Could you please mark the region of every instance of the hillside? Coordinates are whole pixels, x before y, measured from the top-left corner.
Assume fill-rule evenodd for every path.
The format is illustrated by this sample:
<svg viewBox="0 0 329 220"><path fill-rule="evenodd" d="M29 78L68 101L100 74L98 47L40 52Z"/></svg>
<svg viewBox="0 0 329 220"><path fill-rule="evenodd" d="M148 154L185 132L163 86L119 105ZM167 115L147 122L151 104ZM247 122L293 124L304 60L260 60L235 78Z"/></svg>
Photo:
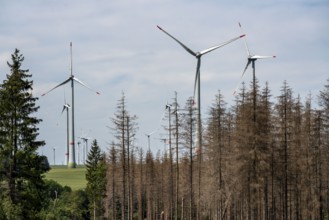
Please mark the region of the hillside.
<svg viewBox="0 0 329 220"><path fill-rule="evenodd" d="M62 165L58 165L56 166L51 166L51 170L47 173L45 175L46 179L50 179L54 180L60 184L64 186L68 186L72 188L72 190L85 189L87 181L86 182L85 175L86 169L84 165L79 165L77 168L73 169L68 169L67 166Z"/></svg>

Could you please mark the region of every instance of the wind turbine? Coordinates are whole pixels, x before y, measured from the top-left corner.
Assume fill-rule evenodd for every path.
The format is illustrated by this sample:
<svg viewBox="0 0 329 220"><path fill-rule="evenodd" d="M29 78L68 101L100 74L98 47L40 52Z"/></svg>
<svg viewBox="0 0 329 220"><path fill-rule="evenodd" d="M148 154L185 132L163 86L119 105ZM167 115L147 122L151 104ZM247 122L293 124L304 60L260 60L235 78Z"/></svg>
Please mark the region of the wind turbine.
<svg viewBox="0 0 329 220"><path fill-rule="evenodd" d="M252 64L253 74L253 86L255 91L255 61L259 59L276 58L276 56L269 56L257 55L253 55L251 54L247 44L247 42L245 38L244 41L247 53L247 58L248 60L243 72L241 76L237 86L233 94L235 95L238 87L241 82L244 75L250 64ZM239 22L239 26L242 33L243 32L241 24Z"/></svg>
<svg viewBox="0 0 329 220"><path fill-rule="evenodd" d="M81 164L80 163L80 146L81 142L79 141L77 142L78 146L78 161L77 165Z"/></svg>
<svg viewBox="0 0 329 220"><path fill-rule="evenodd" d="M63 108L61 112L61 116L63 115L64 111L66 111L67 119L67 125L66 123L67 129L67 147L65 155L66 159L66 163L68 166L69 156L69 109L72 107L66 102L65 89L64 91L64 103Z"/></svg>
<svg viewBox="0 0 329 220"><path fill-rule="evenodd" d="M83 161L85 161L84 164L87 160L89 151L88 146L89 146L88 144L88 140L90 140L93 138L89 136L89 138L87 134L92 130L90 129L88 133L84 132L81 131L82 134L77 138L81 139L84 143L84 145L82 150L83 152Z"/></svg>
<svg viewBox="0 0 329 220"><path fill-rule="evenodd" d="M66 100L65 103L63 106L63 108L61 113L62 115L64 111L66 111L67 117L67 143L66 156L66 161L68 166L69 162L69 110L71 107L70 105L66 103Z"/></svg>
<svg viewBox="0 0 329 220"><path fill-rule="evenodd" d="M70 67L70 77L63 82L54 87L42 95L43 96L44 96L50 92L61 86L67 84L65 83L71 82L72 96L72 100L71 107L72 115L71 119L72 121L71 138L69 152L69 158L68 167L71 168L76 168L75 149L75 134L74 111L74 82L76 82L78 83L99 95L100 93L95 91L89 87L73 75L72 58L72 42L70 42L70 62L71 60Z"/></svg>
<svg viewBox="0 0 329 220"><path fill-rule="evenodd" d="M150 153L150 136L158 131L156 130L154 131L150 132L152 133L144 134L147 136L148 140L148 150Z"/></svg>
<svg viewBox="0 0 329 220"><path fill-rule="evenodd" d="M168 109L169 125L168 124L169 128L168 126L169 138L169 142L170 156L171 158L171 109L172 105L170 104L166 104L165 108L166 110Z"/></svg>
<svg viewBox="0 0 329 220"><path fill-rule="evenodd" d="M188 53L197 58L197 63L195 79L194 86L194 105L196 100L196 94L197 96L197 112L198 116L197 125L197 131L198 133L197 138L198 142L195 145L201 148L202 144L201 127L201 112L200 83L200 75L201 57L206 54L210 52L226 45L245 36L244 34L237 37L231 39L223 43L198 52L195 52L189 48L177 39L163 29L159 26L157 26L158 28L174 40L184 48ZM196 90L197 87L197 92Z"/></svg>
<svg viewBox="0 0 329 220"><path fill-rule="evenodd" d="M85 160L84 164L86 162L88 155L88 140L92 138L83 137L79 137L85 144L85 148L83 152L85 152L83 154L84 156L83 157L84 162Z"/></svg>

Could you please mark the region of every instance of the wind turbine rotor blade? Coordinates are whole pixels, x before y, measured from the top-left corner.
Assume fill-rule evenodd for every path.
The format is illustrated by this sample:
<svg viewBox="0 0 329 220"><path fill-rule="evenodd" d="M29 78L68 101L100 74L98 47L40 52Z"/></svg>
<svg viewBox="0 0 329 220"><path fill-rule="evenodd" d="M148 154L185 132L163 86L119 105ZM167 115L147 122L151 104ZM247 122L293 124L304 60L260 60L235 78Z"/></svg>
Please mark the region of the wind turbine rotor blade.
<svg viewBox="0 0 329 220"><path fill-rule="evenodd" d="M70 78L59 84L45 93L41 95L44 96L57 88L65 84L71 80L71 76Z"/></svg>
<svg viewBox="0 0 329 220"><path fill-rule="evenodd" d="M100 93L96 91L89 87L84 83L77 78L75 77L73 77L73 80L85 87L90 90L94 92L98 95L100 95Z"/></svg>
<svg viewBox="0 0 329 220"><path fill-rule="evenodd" d="M199 55L203 55L212 51L219 48L224 46L232 42L241 38L245 36L246 35L241 35L239 36L234 38L223 43L209 48L201 51L200 50Z"/></svg>
<svg viewBox="0 0 329 220"><path fill-rule="evenodd" d="M67 108L64 104L62 111L61 112L61 116L65 110Z"/></svg>
<svg viewBox="0 0 329 220"><path fill-rule="evenodd" d="M267 56L255 55L250 58L252 59L263 59L272 58L276 58L276 56Z"/></svg>
<svg viewBox="0 0 329 220"><path fill-rule="evenodd" d="M158 28L166 34L173 39L178 43L189 53L194 56L197 56L197 53L196 53L189 48L177 39L163 29L159 26L157 25Z"/></svg>
<svg viewBox="0 0 329 220"><path fill-rule="evenodd" d="M157 132L157 130L153 131L150 133L145 135L150 136L153 134Z"/></svg>
<svg viewBox="0 0 329 220"><path fill-rule="evenodd" d="M244 70L242 74L236 87L233 93L233 95L236 95L237 88L238 88L240 83L241 83L243 77L248 67L251 63L251 60L248 59L248 61Z"/></svg>
<svg viewBox="0 0 329 220"><path fill-rule="evenodd" d="M248 57L249 56L251 56L250 53L249 47L248 47L247 43L246 38L244 38L244 42L246 49ZM242 34L244 34L244 32L240 23L239 21L239 25L241 33Z"/></svg>
<svg viewBox="0 0 329 220"><path fill-rule="evenodd" d="M200 73L201 59L199 56L198 59L197 65L195 78L194 89L194 104L196 104L196 91L197 85L199 78Z"/></svg>
<svg viewBox="0 0 329 220"><path fill-rule="evenodd" d="M72 42L70 42L70 72L71 76L73 76L73 72L72 59Z"/></svg>
<svg viewBox="0 0 329 220"><path fill-rule="evenodd" d="M86 141L90 138L87 138L83 136L81 136L77 137L84 141Z"/></svg>

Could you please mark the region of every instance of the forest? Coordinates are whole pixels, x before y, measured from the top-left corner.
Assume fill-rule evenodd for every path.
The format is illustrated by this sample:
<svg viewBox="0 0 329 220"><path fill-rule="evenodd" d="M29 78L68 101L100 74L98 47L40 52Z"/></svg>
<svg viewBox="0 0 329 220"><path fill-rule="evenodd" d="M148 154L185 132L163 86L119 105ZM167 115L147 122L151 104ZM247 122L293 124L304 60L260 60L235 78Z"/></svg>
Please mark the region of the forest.
<svg viewBox="0 0 329 220"><path fill-rule="evenodd" d="M137 128L137 117L130 114L126 108L126 99L124 94L117 104L117 111L113 119L113 131L116 137L107 153L107 188L104 200L105 216L111 219L275 219L329 219L329 213L329 161L329 80L314 100L311 94L303 98L293 93L287 82L283 82L279 97L272 97L268 83L262 89L255 78L248 88L244 85L237 95L233 106L228 106L220 92L215 96L215 100L208 110L207 119L203 121L202 130L203 147L195 146L196 116L192 98L187 100L183 108L174 100L167 114L170 122L166 128L168 133L167 150L153 154L150 149L146 151L132 144Z"/></svg>
<svg viewBox="0 0 329 220"><path fill-rule="evenodd" d="M171 219L248 219L263 219L268 220L285 219L305 219L310 220L329 219L329 79L314 99L311 93L306 98L293 93L287 82L283 82L279 97L272 97L269 84L260 85L255 77L248 87L244 84L238 93L232 106L228 106L219 90L202 123L202 146L196 146L196 110L191 97L181 106L176 99L168 106L167 116L168 124L164 129L169 134L165 142L166 150L154 154L148 146L134 146L135 138L138 131L138 117L127 110L127 100L124 93L117 103L116 111L109 126L114 137L106 151L102 153L95 139L88 155L86 178L88 182L85 190L76 192L51 181L46 181L42 175L50 169L47 158L37 153L38 148L46 144L38 139L38 124L42 121L34 116L39 108L32 92L33 86L32 75L20 68L24 58L16 48L9 66L10 72L0 87L0 211L0 219Z"/></svg>

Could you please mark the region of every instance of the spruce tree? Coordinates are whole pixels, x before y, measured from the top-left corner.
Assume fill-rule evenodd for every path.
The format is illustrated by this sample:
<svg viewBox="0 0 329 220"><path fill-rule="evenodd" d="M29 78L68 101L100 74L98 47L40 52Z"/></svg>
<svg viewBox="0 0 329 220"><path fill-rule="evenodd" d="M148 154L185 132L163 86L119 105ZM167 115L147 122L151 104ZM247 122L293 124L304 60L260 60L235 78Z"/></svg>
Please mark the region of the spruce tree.
<svg viewBox="0 0 329 220"><path fill-rule="evenodd" d="M196 119L195 112L195 108L193 108L193 99L189 98L186 102L184 109L186 109L187 113L183 115L182 126L182 132L183 144L188 147L186 155L188 157L189 163L188 170L188 174L186 175L188 178L188 193L186 196L188 199L188 211L185 213L188 213L189 217L189 219L192 219L196 217L195 198L195 186L194 188L195 182L195 158L196 154L193 141L195 132L196 130L195 123Z"/></svg>
<svg viewBox="0 0 329 220"><path fill-rule="evenodd" d="M119 153L118 161L120 164L120 171L118 179L121 179L120 186L121 189L117 189L120 191L121 213L121 219L127 219L132 213L132 208L131 200L132 196L131 190L132 186L131 171L131 160L130 156L133 145L135 135L138 128L136 122L137 116L131 116L127 109L127 105L126 100L124 93L122 93L122 97L118 100L117 111L112 119L113 125L115 126L111 128L114 134L114 136L117 142L115 144Z"/></svg>
<svg viewBox="0 0 329 220"><path fill-rule="evenodd" d="M112 142L108 153L107 164L108 168L107 171L107 181L106 196L107 194L105 209L105 215L109 217L111 217L111 219L117 219L119 218L118 214L119 214L117 207L120 205L117 187L117 183L116 181L118 174L116 171L118 167L118 152L115 148L115 144L116 143Z"/></svg>
<svg viewBox="0 0 329 220"><path fill-rule="evenodd" d="M320 110L316 111L315 130L315 145L317 146L319 154L317 159L319 166L321 163L322 169L321 167L322 172L319 171L319 178L318 182L319 196L318 195L319 206L318 204L319 210L318 212L321 220L325 216L329 217L329 159L328 161L329 155L329 77L324 87L320 92L319 96L319 100Z"/></svg>
<svg viewBox="0 0 329 220"><path fill-rule="evenodd" d="M41 119L36 118L35 115L39 108L36 104L37 98L32 96L33 85L32 76L29 71L21 69L24 58L17 48L11 58L12 63L7 62L10 69L10 73L6 75L6 78L0 86L0 159L1 163L0 168L0 173L2 182L1 186L1 195L3 202L1 207L7 219L26 218L35 218L39 210L42 206L42 199L40 194L40 190L43 186L42 174L49 170L49 165L45 156L39 156L36 151L39 147L44 145L46 142L37 140L39 128L37 126L41 121Z"/></svg>
<svg viewBox="0 0 329 220"><path fill-rule="evenodd" d="M292 90L288 85L286 81L284 81L281 91L281 94L278 98L278 102L275 106L275 111L276 131L275 135L277 138L277 152L280 154L276 156L280 159L276 162L278 166L277 170L279 177L279 184L282 188L277 191L281 191L279 207L282 206L282 212L278 213L280 215L285 219L289 219L291 207L288 206L289 202L290 194L292 190L290 189L292 185L289 181L293 175L292 166L295 161L292 155L292 144L293 132L295 128L293 122L294 110L293 108L295 101Z"/></svg>
<svg viewBox="0 0 329 220"><path fill-rule="evenodd" d="M86 163L86 167L87 169L86 174L87 186L86 188L87 196L90 202L90 211L92 218L90 219L101 219L104 213L104 209L103 200L105 196L107 179L106 178L106 171L107 169L105 155L101 151L98 145L96 140L94 140L89 154Z"/></svg>
<svg viewBox="0 0 329 220"><path fill-rule="evenodd" d="M215 101L210 108L209 111L210 118L208 120L207 129L205 133L205 153L207 160L207 165L206 173L208 177L208 185L205 189L206 193L208 193L207 200L205 203L209 202L209 206L215 211L212 215L218 219L222 218L224 211L223 205L225 192L224 185L223 174L225 165L224 160L225 151L226 146L225 142L228 135L227 130L227 124L225 119L226 115L226 104L220 91L219 91L215 98Z"/></svg>

